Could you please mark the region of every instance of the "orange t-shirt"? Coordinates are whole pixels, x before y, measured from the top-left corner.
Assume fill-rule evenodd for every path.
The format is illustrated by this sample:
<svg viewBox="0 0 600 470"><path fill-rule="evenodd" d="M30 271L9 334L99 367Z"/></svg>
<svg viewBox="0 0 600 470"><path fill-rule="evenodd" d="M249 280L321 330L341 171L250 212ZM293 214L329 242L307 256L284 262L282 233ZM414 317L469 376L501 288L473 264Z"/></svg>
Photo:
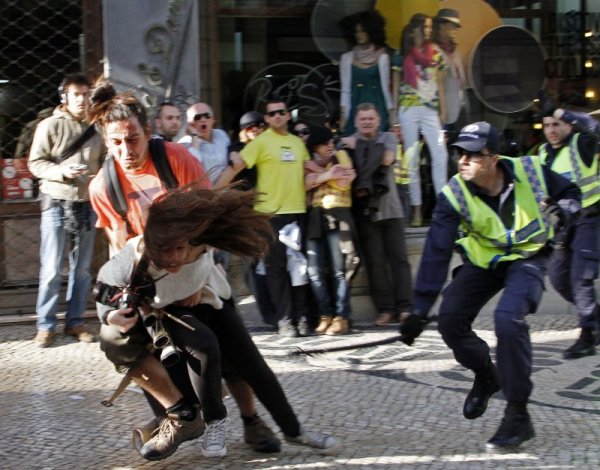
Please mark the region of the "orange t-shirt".
<svg viewBox="0 0 600 470"><path fill-rule="evenodd" d="M143 167L137 173L125 175L119 164L115 165L118 177L128 208L127 217L131 227L136 235L142 235L149 207L157 196L163 194L166 190L152 161L149 157ZM200 162L189 153L183 145L165 142L166 152L168 160L174 175L180 186L197 181L201 181L201 186L205 188L211 188L211 183ZM100 228L109 227L115 231L126 224L110 203L102 168L90 183L89 189L90 201L98 217L96 227Z"/></svg>

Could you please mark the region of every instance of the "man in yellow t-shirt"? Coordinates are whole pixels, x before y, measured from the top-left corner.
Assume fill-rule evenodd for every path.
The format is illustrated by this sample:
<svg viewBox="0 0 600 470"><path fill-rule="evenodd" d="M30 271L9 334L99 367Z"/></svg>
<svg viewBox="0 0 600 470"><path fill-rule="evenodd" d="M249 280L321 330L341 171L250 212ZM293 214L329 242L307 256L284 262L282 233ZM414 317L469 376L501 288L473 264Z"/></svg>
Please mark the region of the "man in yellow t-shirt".
<svg viewBox="0 0 600 470"><path fill-rule="evenodd" d="M257 183L256 190L261 195L254 208L260 212L272 214L271 223L276 236L283 227L294 222L303 228L306 210L306 192L304 184L304 162L310 159L306 146L302 140L288 131L288 123L291 117L285 102L278 100L272 100L266 103L265 120L270 128L251 142L239 153L230 154L231 165L226 169L215 183L215 188L227 184L243 169L257 167ZM293 286L287 267L287 246L277 239L272 245L265 260L267 281L273 303L276 307L280 334L284 336L299 337L301 329L303 334L309 334L313 331L306 317L306 284L301 286Z"/></svg>

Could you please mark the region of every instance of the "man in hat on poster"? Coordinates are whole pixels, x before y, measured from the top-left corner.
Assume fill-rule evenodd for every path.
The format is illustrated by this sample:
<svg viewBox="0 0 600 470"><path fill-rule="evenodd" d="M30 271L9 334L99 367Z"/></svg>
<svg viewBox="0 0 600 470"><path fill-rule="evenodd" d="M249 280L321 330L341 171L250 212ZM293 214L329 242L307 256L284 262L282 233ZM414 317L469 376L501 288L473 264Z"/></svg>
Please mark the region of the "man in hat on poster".
<svg viewBox="0 0 600 470"><path fill-rule="evenodd" d="M453 272L453 279L445 289L438 315L439 332L459 363L474 372L475 379L463 405L463 416L467 419L476 419L484 414L490 397L501 388L507 403L501 425L485 446L491 451L515 448L535 435L527 405L532 389L532 349L526 315L535 312L539 306L544 288L543 281L551 251L551 241L580 209L581 194L577 186L542 165L538 157L509 158L500 156L500 140L497 130L485 121L463 127L454 145L460 153L459 172L444 187L438 198L416 281L414 300L415 312L399 327L407 345L421 333L427 315L446 282L449 264L455 247L465 262ZM497 338L496 365L492 362L489 345L473 331L472 323L486 303L499 291L503 291L494 310L495 333ZM463 235L457 240L460 231Z"/></svg>
<svg viewBox="0 0 600 470"><path fill-rule="evenodd" d="M445 120L442 124L446 130L453 130L456 123L465 107L465 95L464 90L466 81L464 69L460 53L457 48L457 44L455 40L456 33L461 26L458 10L444 8L439 10L433 20L433 41L438 44L442 52L443 58L447 66L442 73L443 89L445 100Z"/></svg>

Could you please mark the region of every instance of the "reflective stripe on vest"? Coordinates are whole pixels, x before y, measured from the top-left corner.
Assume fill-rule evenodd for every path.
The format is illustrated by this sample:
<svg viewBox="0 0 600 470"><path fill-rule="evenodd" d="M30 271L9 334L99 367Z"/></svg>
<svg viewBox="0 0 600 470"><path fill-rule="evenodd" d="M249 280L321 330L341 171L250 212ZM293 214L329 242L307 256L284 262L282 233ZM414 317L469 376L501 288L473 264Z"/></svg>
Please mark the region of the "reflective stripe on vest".
<svg viewBox="0 0 600 470"><path fill-rule="evenodd" d="M409 162L409 151L403 153L403 147L400 143L397 146L396 161L393 167L394 177L395 183L401 185L408 185L410 181L408 168ZM422 147L421 143L418 148L419 155Z"/></svg>
<svg viewBox="0 0 600 470"><path fill-rule="evenodd" d="M580 189L582 193L582 207L587 208L600 200L600 180L598 176L598 160L595 155L591 167L587 167L581 158L579 153L577 144L580 134L578 133L573 135L568 146L563 146L556 155L552 164L551 169L576 184ZM549 155L548 150L549 144L545 144L540 150L540 156L545 163Z"/></svg>
<svg viewBox="0 0 600 470"><path fill-rule="evenodd" d="M465 232L466 236L455 242L462 247L466 255L472 263L483 268L492 268L499 262L526 258L536 254L553 234L553 230L542 217L538 204L547 194L541 163L537 157L524 157L516 159L500 157L513 162L515 177L513 184L515 207L513 226L507 229L504 225L499 215L478 197L473 195L462 178L458 175L454 176L443 189L442 191L461 218L461 229Z"/></svg>

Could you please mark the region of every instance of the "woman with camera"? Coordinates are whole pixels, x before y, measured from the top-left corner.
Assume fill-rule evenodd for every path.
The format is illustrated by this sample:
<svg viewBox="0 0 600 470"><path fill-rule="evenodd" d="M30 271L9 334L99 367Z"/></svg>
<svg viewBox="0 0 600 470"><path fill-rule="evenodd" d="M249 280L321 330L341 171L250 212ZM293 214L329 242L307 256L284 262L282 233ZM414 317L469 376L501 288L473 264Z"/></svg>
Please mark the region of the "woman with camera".
<svg viewBox="0 0 600 470"><path fill-rule="evenodd" d="M142 247L148 262L148 272L156 290L150 301L156 307L168 304L163 308L179 322L167 316L163 320L175 345L186 358L191 354L186 348L198 333L189 331L179 321L198 327L202 337L211 339L202 326L208 327L217 339L221 354L238 374L249 384L280 427L288 444L307 446L324 453L335 451L336 441L332 436L306 430L300 424L277 379L256 347L234 307L229 286L220 268L216 267L209 252L212 247L236 254L257 257L264 254L272 233L268 217L253 210L255 194L250 191L240 191L232 189L208 190L192 184L159 196L149 208L143 239L132 239L124 250L102 267L98 280L114 286L129 284ZM164 447L155 453L148 453L157 447L158 442L167 442L170 456L181 442L197 437L196 433L186 431L184 421L179 418L171 419L168 409L167 416L152 439L142 446L141 453L147 459L149 455L158 459L166 457ZM128 317L130 309L111 310L106 319L112 326L103 325L102 339L123 353L124 348L115 341L107 341L106 328L131 328L142 323ZM151 340L147 337L145 343L130 344L139 355L133 363L137 365L153 358L144 345ZM166 376L161 390L147 390L159 399L162 392L173 385ZM147 386L139 377L133 376L142 387ZM107 347L106 354L113 361L111 352ZM114 274L109 280L106 276L109 272Z"/></svg>

